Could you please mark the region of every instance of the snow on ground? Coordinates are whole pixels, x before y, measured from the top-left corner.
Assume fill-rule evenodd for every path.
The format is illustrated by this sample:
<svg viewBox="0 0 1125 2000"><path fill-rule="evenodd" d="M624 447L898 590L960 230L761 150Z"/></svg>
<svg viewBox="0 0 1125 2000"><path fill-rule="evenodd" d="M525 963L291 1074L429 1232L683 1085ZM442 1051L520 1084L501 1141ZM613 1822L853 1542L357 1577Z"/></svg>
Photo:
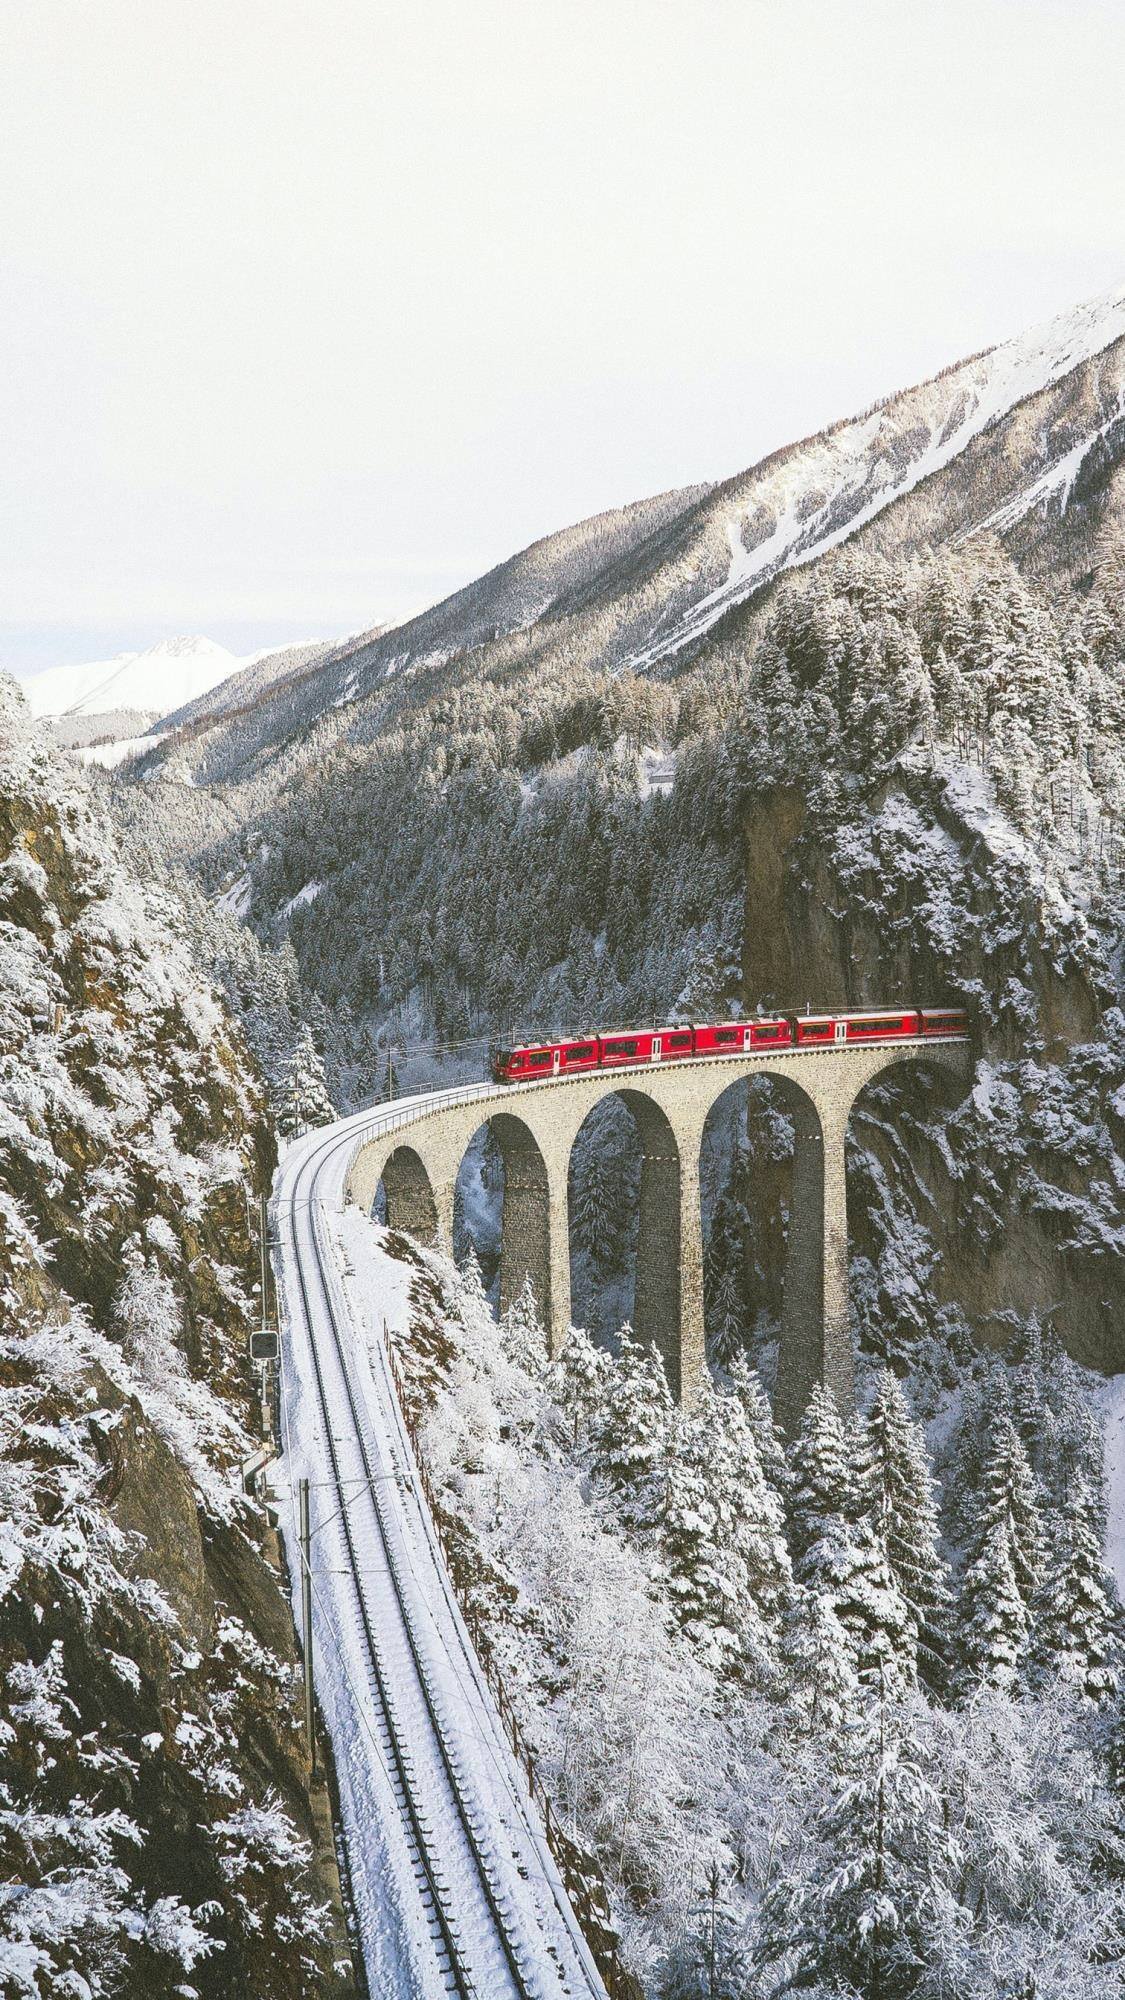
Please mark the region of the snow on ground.
<svg viewBox="0 0 1125 2000"><path fill-rule="evenodd" d="M1109 419L1089 435L1082 438L1031 484L985 519L979 528L968 530L955 540L964 540L970 534L991 528L1000 534L1050 499L1058 498L1060 511L1065 512L1075 482L1088 453L1125 417L1125 395Z"/></svg>
<svg viewBox="0 0 1125 2000"><path fill-rule="evenodd" d="M108 769L112 769L127 761L139 756L162 740L158 734L146 734L112 742L80 747L76 753L81 763L88 765L95 764Z"/></svg>
<svg viewBox="0 0 1125 2000"><path fill-rule="evenodd" d="M283 906L279 913L281 920L286 921L298 909L312 903L321 892L324 885L320 882L312 881L305 885L291 898Z"/></svg>
<svg viewBox="0 0 1125 2000"><path fill-rule="evenodd" d="M240 921L244 919L249 909L252 899L252 883L249 873L244 873L216 898L218 906Z"/></svg>

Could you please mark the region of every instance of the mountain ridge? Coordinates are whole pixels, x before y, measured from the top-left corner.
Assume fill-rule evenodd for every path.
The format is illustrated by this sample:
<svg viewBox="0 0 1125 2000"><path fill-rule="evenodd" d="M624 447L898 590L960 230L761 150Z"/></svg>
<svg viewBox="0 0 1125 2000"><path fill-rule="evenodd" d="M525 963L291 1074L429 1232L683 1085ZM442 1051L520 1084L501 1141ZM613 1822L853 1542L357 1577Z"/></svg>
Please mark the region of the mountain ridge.
<svg viewBox="0 0 1125 2000"><path fill-rule="evenodd" d="M242 683L254 716L225 724L224 704L204 695L191 706L190 720L196 781L227 783L270 759L280 783L306 740L326 749L338 739L369 740L372 732L475 673L504 681L528 673L529 685L574 670L681 677L752 644L759 612L778 578L795 567L810 568L845 542L907 553L982 533L996 533L1033 574L1059 566L1071 580L1096 561L1102 516L1112 516L1125 448L1125 287L1119 287L899 391L727 478L638 501L545 536L410 620L331 647L304 664L301 679Z"/></svg>

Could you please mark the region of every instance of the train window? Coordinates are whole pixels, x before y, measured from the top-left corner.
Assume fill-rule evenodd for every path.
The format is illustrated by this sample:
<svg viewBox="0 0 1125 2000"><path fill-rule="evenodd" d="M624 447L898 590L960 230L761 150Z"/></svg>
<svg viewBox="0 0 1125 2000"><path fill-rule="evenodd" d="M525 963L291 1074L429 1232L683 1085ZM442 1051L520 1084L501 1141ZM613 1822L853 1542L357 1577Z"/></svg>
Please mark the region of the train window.
<svg viewBox="0 0 1125 2000"><path fill-rule="evenodd" d="M666 1040L667 1049L682 1049L690 1046L690 1031L687 1031L669 1035Z"/></svg>
<svg viewBox="0 0 1125 2000"><path fill-rule="evenodd" d="M637 1040L616 1040L604 1042L603 1047L604 1054L611 1057L628 1058L636 1057L637 1051Z"/></svg>
<svg viewBox="0 0 1125 2000"><path fill-rule="evenodd" d="M739 1031L735 1029L717 1029L715 1033L715 1040L717 1045L726 1045L738 1043Z"/></svg>
<svg viewBox="0 0 1125 2000"><path fill-rule="evenodd" d="M960 1029L964 1024L962 1016L955 1014L929 1015L924 1017L926 1024L930 1029L953 1030Z"/></svg>
<svg viewBox="0 0 1125 2000"><path fill-rule="evenodd" d="M549 1050L530 1052L525 1059L528 1065L534 1067L543 1067L548 1065L551 1059Z"/></svg>
<svg viewBox="0 0 1125 2000"><path fill-rule="evenodd" d="M859 1032L869 1034L882 1034L899 1031L903 1025L900 1017L891 1019L867 1020L853 1024Z"/></svg>
<svg viewBox="0 0 1125 2000"><path fill-rule="evenodd" d="M568 1062L576 1062L591 1059L596 1052L591 1044L572 1047L564 1051L564 1060Z"/></svg>
<svg viewBox="0 0 1125 2000"><path fill-rule="evenodd" d="M776 1040L781 1032L781 1024L760 1024L755 1029L755 1038L762 1040Z"/></svg>

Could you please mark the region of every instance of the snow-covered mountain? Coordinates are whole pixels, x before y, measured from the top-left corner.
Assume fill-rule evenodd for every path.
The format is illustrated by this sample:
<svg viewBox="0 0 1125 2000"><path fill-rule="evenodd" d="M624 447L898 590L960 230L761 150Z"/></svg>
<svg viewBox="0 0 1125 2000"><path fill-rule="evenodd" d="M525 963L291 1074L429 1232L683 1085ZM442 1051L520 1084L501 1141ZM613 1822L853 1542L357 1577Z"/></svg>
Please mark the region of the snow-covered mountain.
<svg viewBox="0 0 1125 2000"><path fill-rule="evenodd" d="M414 619L328 648L294 674L245 685L236 713L204 696L191 707L192 759L224 781L282 753L273 778L289 775L289 756L314 726L322 751L338 739L367 740L374 716L416 712L469 673L503 685L523 677L528 688L605 670L678 677L720 654L744 659L775 581L786 571L810 566L847 541L891 556L952 544L986 531L1000 538L1024 571L1082 585L1104 558L1125 505L1125 290L1124 285L786 448L727 480L656 496L549 535Z"/></svg>
<svg viewBox="0 0 1125 2000"><path fill-rule="evenodd" d="M139 652L123 652L113 659L49 668L25 680L23 691L34 715L51 717L87 717L121 711L135 712L156 719L213 690L247 662L202 635L167 638Z"/></svg>

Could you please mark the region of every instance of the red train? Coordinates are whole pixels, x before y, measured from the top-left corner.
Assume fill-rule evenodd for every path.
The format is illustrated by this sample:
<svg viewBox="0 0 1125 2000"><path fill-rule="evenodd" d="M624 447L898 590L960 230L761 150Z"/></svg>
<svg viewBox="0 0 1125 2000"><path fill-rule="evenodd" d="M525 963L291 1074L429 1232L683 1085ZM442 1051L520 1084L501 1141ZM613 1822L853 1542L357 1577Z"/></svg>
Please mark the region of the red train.
<svg viewBox="0 0 1125 2000"><path fill-rule="evenodd" d="M794 1048L965 1035L969 1023L964 1010L945 1008L827 1014L783 1015L699 1026L677 1026L615 1033L497 1050L492 1061L492 1075L497 1082L525 1082L601 1069L610 1069L761 1052L777 1047Z"/></svg>

